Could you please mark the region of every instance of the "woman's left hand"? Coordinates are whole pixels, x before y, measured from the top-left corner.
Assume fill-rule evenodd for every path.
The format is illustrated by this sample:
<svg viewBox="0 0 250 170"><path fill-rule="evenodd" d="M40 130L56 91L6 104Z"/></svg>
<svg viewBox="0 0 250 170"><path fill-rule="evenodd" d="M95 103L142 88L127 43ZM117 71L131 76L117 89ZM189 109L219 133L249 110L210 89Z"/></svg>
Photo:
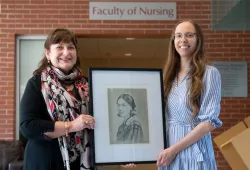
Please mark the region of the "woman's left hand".
<svg viewBox="0 0 250 170"><path fill-rule="evenodd" d="M120 165L125 168L135 168L136 166L136 164L132 163L124 165Z"/></svg>
<svg viewBox="0 0 250 170"><path fill-rule="evenodd" d="M167 166L174 160L176 156L176 152L170 147L171 148L168 148L162 151L159 155L157 161L157 163L156 163L158 167Z"/></svg>

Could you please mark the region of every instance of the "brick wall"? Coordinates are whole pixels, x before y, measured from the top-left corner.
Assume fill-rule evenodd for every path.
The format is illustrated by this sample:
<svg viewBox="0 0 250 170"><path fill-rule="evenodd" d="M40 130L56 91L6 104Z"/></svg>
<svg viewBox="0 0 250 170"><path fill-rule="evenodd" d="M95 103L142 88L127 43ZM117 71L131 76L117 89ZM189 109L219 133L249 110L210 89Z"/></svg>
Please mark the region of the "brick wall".
<svg viewBox="0 0 250 170"><path fill-rule="evenodd" d="M15 53L15 36L19 34L47 34L51 28L60 27L66 27L74 31L80 35L117 35L115 34L124 35L169 35L176 21L88 21L88 0L0 0L0 19L0 139L13 139L15 135L15 67L16 62ZM208 62L215 61L248 61L250 64L250 31L215 31L211 30L210 2L209 0L176 0L177 4L177 16L178 20L185 19L192 19L200 23L204 31L206 40L206 51ZM214 131L211 135L215 136L229 128L250 114L250 97L246 98L223 98L221 108L221 113L220 117L224 123L222 127ZM229 170L229 167L216 147L215 148L215 153L219 168L222 170ZM250 66L248 70L248 75L250 75ZM248 76L248 84L250 84L250 80Z"/></svg>

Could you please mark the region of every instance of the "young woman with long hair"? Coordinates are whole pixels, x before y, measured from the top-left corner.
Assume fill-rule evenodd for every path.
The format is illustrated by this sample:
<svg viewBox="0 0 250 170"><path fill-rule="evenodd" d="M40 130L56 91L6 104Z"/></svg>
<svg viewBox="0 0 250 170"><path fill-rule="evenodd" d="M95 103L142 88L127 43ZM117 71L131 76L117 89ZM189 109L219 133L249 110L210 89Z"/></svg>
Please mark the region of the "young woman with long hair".
<svg viewBox="0 0 250 170"><path fill-rule="evenodd" d="M215 67L205 64L204 57L204 37L200 26L196 23L190 20L186 20L178 23L174 29L170 40L169 53L165 66L163 75L164 83L164 90L166 106L166 116L167 120L166 124L167 130L167 148L160 153L156 163L160 170L216 170L217 168L213 150L212 140L210 132L214 129L221 126L222 124L218 117L220 112L221 88L221 81L220 74Z"/></svg>

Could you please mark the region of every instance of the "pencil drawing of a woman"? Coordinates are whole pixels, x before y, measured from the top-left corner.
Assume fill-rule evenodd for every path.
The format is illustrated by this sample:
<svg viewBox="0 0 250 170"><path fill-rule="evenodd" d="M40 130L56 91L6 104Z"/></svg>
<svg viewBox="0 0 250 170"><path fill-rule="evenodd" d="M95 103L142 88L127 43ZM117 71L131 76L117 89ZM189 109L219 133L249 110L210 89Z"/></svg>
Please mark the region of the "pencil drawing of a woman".
<svg viewBox="0 0 250 170"><path fill-rule="evenodd" d="M137 143L141 143L143 139L143 131L140 123L137 119L136 114L136 105L133 97L129 94L122 94L117 98L117 102L116 100L118 114L117 115L118 117L123 118L123 122L119 127L117 133L117 142L120 143L128 144Z"/></svg>

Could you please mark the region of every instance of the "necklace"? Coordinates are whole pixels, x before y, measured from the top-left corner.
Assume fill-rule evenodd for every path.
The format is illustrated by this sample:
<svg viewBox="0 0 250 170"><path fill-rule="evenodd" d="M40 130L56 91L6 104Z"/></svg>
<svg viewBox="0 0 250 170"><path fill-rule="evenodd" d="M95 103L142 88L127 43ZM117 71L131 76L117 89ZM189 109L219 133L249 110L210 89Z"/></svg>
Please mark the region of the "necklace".
<svg viewBox="0 0 250 170"><path fill-rule="evenodd" d="M68 86L63 85L63 86L67 92L69 92L73 90L74 89L74 85L72 84Z"/></svg>

